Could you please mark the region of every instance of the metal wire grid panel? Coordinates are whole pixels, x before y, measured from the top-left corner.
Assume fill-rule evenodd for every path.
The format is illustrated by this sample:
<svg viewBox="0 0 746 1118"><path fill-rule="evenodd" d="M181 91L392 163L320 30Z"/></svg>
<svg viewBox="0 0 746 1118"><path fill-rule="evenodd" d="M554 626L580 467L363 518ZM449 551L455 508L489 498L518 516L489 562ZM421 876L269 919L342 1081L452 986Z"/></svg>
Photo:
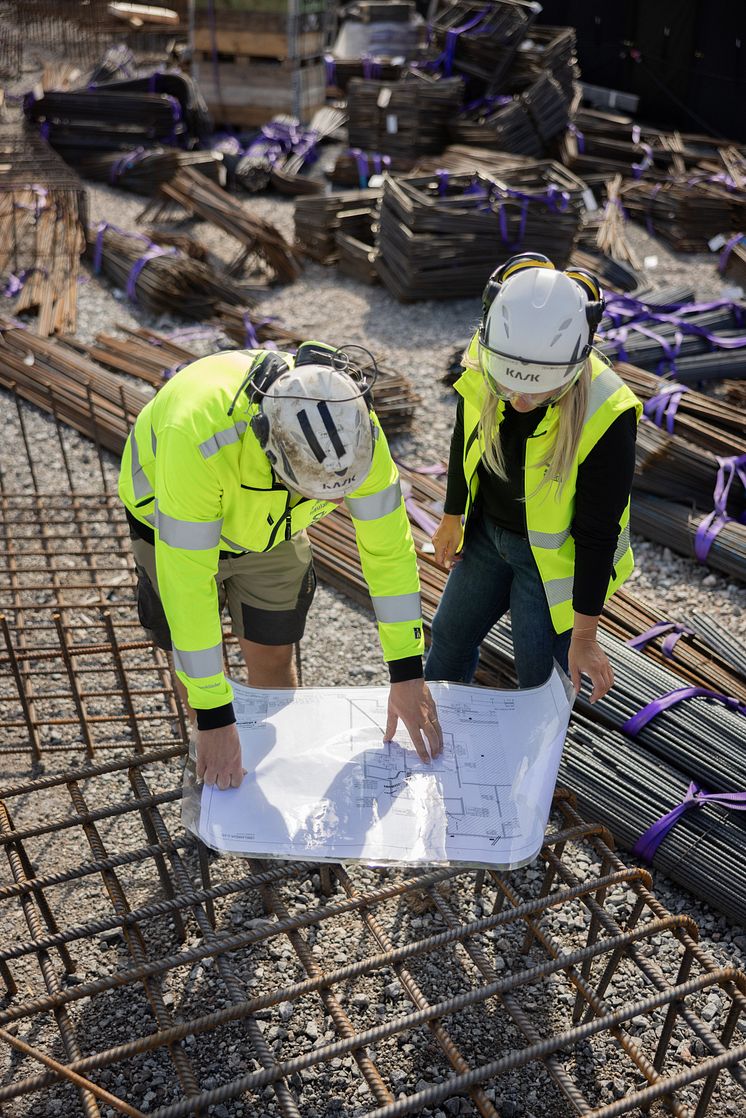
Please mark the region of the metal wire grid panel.
<svg viewBox="0 0 746 1118"><path fill-rule="evenodd" d="M0 793L0 840L8 863L0 895L4 927L20 929L0 953L0 968L9 996L0 1012L0 1035L9 1064L0 1095L11 1116L26 1097L41 1090L68 1114L99 1115L103 1105L120 1114L175 1118L241 1099L241 1113L317 1114L306 1093L321 1075L328 1098L342 1094L352 1078L364 1114L393 1118L460 1097L460 1113L496 1116L495 1084L507 1085L516 1071L532 1065L546 1113L613 1118L664 1099L678 1118L702 1116L725 1068L743 1087L746 1045L730 1046L745 1003L743 975L732 968L716 968L698 945L692 920L666 912L649 893L647 872L622 865L601 827L585 824L561 794L538 866L506 875L444 868L410 877L332 866L329 895L317 896L312 866L221 859L195 880L197 860L180 835L172 749L161 759L140 756L17 784ZM630 1087L621 1098L600 1102L596 1067L605 1065L612 1045L628 1058ZM101 915L78 923L71 900L84 891ZM563 1027L551 1033L545 1023L562 1006ZM216 1065L216 1048L232 1052L225 1065ZM675 1058L685 1047L692 1052L690 1067ZM713 991L719 995L717 1017L708 1011ZM580 852L589 870L573 872ZM61 845L71 869L59 870Z"/></svg>
<svg viewBox="0 0 746 1118"><path fill-rule="evenodd" d="M562 792L538 864L507 875L443 868L415 876L349 868L208 858L183 832L179 815L185 735L165 661L140 638L130 599L126 535L113 495L115 464L104 451L88 454L59 424L20 404L0 452L4 574L1 726L3 748L46 762L48 775L28 777L27 767L0 792L0 843L5 873L0 881L1 973L7 995L0 1009L4 1069L0 1105L13 1118L40 1092L50 1109L88 1116L115 1113L172 1118L230 1104L228 1112L302 1117L343 1112L352 1088L356 1112L388 1118L450 1103L450 1113L497 1115L499 1092L530 1066L545 1113L614 1116L663 1100L678 1118L701 1118L724 1071L743 1089L746 1046L733 1043L746 1003L746 979L733 968L718 968L698 946L692 919L666 912L648 891L649 875L620 863L603 828L583 822ZM624 1095L610 1100L598 1075L614 1048L622 1052ZM43 492L41 462L59 478L58 493ZM330 1106L320 1112L316 1083L321 1082Z"/></svg>

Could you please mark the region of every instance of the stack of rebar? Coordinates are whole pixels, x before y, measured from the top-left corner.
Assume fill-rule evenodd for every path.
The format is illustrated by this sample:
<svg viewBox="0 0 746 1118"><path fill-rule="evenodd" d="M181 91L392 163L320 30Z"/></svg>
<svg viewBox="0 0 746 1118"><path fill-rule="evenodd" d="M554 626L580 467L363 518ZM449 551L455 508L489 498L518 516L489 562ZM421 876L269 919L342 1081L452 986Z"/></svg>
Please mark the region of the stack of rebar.
<svg viewBox="0 0 746 1118"><path fill-rule="evenodd" d="M713 508L713 496L719 473L718 455L697 445L679 435L667 432L644 417L638 426L636 457L635 487L651 494L684 503L691 503L704 512ZM746 510L746 494L742 486L732 485L729 493L724 498L724 511L737 518ZM730 456L746 456L746 439L741 435L733 433L726 436L730 441ZM702 424L701 442L709 440L706 425ZM727 449L719 443L718 450Z"/></svg>
<svg viewBox="0 0 746 1118"><path fill-rule="evenodd" d="M9 301L8 310L15 315L33 311L37 313L37 332L44 337L55 332L70 332L76 329L79 262L84 249L87 199L82 183L47 144L30 136L0 136L0 285Z"/></svg>
<svg viewBox="0 0 746 1118"><path fill-rule="evenodd" d="M369 189L342 192L338 193L297 199L295 203L295 242L302 253L321 264L333 264L337 259L336 233L339 228L340 216L344 213L371 205L381 197L381 190Z"/></svg>
<svg viewBox="0 0 746 1118"><path fill-rule="evenodd" d="M480 293L497 260L520 251L540 251L548 254L558 267L564 267L574 245L581 214L572 190L565 189L564 168L558 178L554 164L546 164L499 181L482 175L452 175L444 171L431 176L409 176L385 180L379 227L377 268L385 285L400 301L462 297Z"/></svg>
<svg viewBox="0 0 746 1118"><path fill-rule="evenodd" d="M124 153L114 152L104 152L89 154L77 161L77 170L85 178L106 183L141 195L152 196L164 182L170 181L182 167L191 167L222 186L226 184L226 170L222 159L218 153L210 151L185 151L180 149L157 146L149 148L138 147Z"/></svg>
<svg viewBox="0 0 746 1118"><path fill-rule="evenodd" d="M349 139L351 146L366 151L412 159L421 154L440 151L447 145L447 121L459 108L463 95L463 82L458 78L432 79L412 71L398 82L390 83L354 79L349 84L347 101Z"/></svg>
<svg viewBox="0 0 746 1118"><path fill-rule="evenodd" d="M239 242L241 247L237 257L226 269L231 274L239 274L248 268L270 282L293 282L301 272L297 253L274 224L250 213L240 202L192 168L183 168L168 182L160 187L160 198L151 203L142 216L155 223L165 220L175 209L206 220Z"/></svg>
<svg viewBox="0 0 746 1118"><path fill-rule="evenodd" d="M3 341L0 362L0 386L11 390L43 411L56 414L60 420L108 450L121 454L131 424L150 396L138 388L123 384L121 380L58 339L37 337L6 320L0 319L0 337Z"/></svg>
<svg viewBox="0 0 746 1118"><path fill-rule="evenodd" d="M527 89L516 97L485 97L467 105L449 124L449 134L453 139L463 143L487 146L502 151L540 158L550 151L553 139L567 128L571 114L571 101L563 87L546 71L535 79Z"/></svg>
<svg viewBox="0 0 746 1118"><path fill-rule="evenodd" d="M724 229L746 226L746 189L737 189L731 180L721 181L722 175L700 179L696 176L680 175L662 182L628 181L621 190L621 201L630 217L644 224L650 233L662 237L678 252L704 252L709 241Z"/></svg>
<svg viewBox="0 0 746 1118"><path fill-rule="evenodd" d="M121 230L102 222L97 228L88 231L88 255L95 273L103 273L125 293L130 301L156 313L180 314L192 318L210 317L219 302L245 305L249 295L246 285L240 284L224 273L216 271L211 265L184 252L174 244L164 247L152 239L157 233L150 236Z"/></svg>
<svg viewBox="0 0 746 1118"><path fill-rule="evenodd" d="M519 45L501 87L519 92L527 88L538 78L547 72L562 88L568 101L572 98L575 84L580 75L576 54L576 33L573 27L534 26L527 37Z"/></svg>
<svg viewBox="0 0 746 1118"><path fill-rule="evenodd" d="M495 0L484 6L472 0L455 0L450 5L439 8L432 22L433 41L442 53L438 61L444 73L448 75L453 71L469 75L492 89L499 89L503 78L507 73L521 42L525 40L538 11L535 5L521 0Z"/></svg>
<svg viewBox="0 0 746 1118"><path fill-rule="evenodd" d="M693 511L689 505L680 504L638 491L633 497L631 509L631 528L636 532L687 557L697 558L711 568L733 578L746 580L746 525L734 520L718 520L712 525L712 512L704 516L701 511ZM718 533L712 537L705 533L711 525Z"/></svg>
<svg viewBox="0 0 746 1118"><path fill-rule="evenodd" d="M186 145L191 137L179 101L174 97L162 93L116 91L105 85L101 88L70 91L47 91L41 98L29 97L25 109L27 119L37 125L42 136L72 164L92 152L129 150L139 145L160 144Z"/></svg>
<svg viewBox="0 0 746 1118"><path fill-rule="evenodd" d="M746 452L746 442L742 409L719 397L708 395L624 362L617 362L613 367L644 403L646 416L650 421L668 432L680 434L690 442L712 453L723 455Z"/></svg>
<svg viewBox="0 0 746 1118"><path fill-rule="evenodd" d="M379 283L379 276L375 264L378 251L375 244L375 233L377 214L373 207L366 207L341 214L339 220L339 227L336 234L336 243L339 272L371 285Z"/></svg>
<svg viewBox="0 0 746 1118"><path fill-rule="evenodd" d="M4 81L12 81L19 77L22 71L23 63L23 40L20 34L4 19L0 19L0 78Z"/></svg>
<svg viewBox="0 0 746 1118"><path fill-rule="evenodd" d="M343 151L336 157L333 167L326 174L329 181L338 186L365 189L373 178L374 184L383 173L398 175L410 173L413 169L415 159L398 155L392 156L376 152L363 151L360 147ZM436 161L438 157L428 157Z"/></svg>
<svg viewBox="0 0 746 1118"><path fill-rule="evenodd" d="M693 302L693 292L666 288L654 294L643 292L626 295L614 295L607 299L606 314L599 329L600 349L609 355L659 373L668 372L684 383L695 383L700 380L743 376L746 371L746 335L741 304L724 299L703 303Z"/></svg>
<svg viewBox="0 0 746 1118"><path fill-rule="evenodd" d="M609 829L621 846L634 852L640 860L650 861L664 873L696 896L738 922L746 922L746 894L743 889L743 850L746 834L742 811L727 810L728 800L707 801L701 797L721 790L706 784L692 788L690 775L650 751L645 744L575 714L569 730L559 772L560 781L567 784L577 798L579 809ZM656 847L655 841L637 844L661 820L686 802L691 810L681 811Z"/></svg>

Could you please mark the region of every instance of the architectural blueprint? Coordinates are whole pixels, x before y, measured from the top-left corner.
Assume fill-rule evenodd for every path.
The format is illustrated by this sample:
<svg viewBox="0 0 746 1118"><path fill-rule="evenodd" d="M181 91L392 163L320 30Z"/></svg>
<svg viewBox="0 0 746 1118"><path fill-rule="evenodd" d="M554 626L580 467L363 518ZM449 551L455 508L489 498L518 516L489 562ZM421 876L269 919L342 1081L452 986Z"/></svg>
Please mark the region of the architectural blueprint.
<svg viewBox="0 0 746 1118"><path fill-rule="evenodd" d="M572 703L572 687L557 668L545 685L521 692L441 683L430 684L444 733L444 753L428 765L419 759L401 722L394 741L384 741L388 692L386 687L257 690L234 684L234 704L247 774L239 788L221 792L211 785L202 787L198 811L185 809L184 820L211 847L240 854L320 861L362 860L371 864L464 863L508 868L524 864L536 857L543 838Z"/></svg>

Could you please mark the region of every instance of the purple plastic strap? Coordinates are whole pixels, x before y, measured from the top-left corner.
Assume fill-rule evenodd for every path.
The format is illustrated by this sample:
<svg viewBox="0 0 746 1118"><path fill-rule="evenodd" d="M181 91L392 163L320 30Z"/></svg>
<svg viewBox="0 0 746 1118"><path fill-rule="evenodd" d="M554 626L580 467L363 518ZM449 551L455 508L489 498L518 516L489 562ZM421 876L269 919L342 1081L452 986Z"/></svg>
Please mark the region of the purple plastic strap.
<svg viewBox="0 0 746 1118"><path fill-rule="evenodd" d="M746 241L746 235L740 232L733 235L726 243L719 257L718 264L718 269L721 274L725 271L729 257L735 246L740 243Z"/></svg>
<svg viewBox="0 0 746 1118"><path fill-rule="evenodd" d="M646 402L643 409L645 416L659 427L663 427L664 420L668 433L674 433L674 419L679 405L684 394L687 390L685 385L670 383L662 386L659 391Z"/></svg>
<svg viewBox="0 0 746 1118"><path fill-rule="evenodd" d="M331 54L327 53L324 55L325 71L325 78L327 86L336 86L336 63L334 58Z"/></svg>
<svg viewBox="0 0 746 1118"><path fill-rule="evenodd" d="M735 519L727 513L727 501L733 482L737 476L746 491L746 454L723 458L717 455L718 471L713 495L714 509L700 523L695 534L694 547L695 556L700 563L705 563L711 547L716 537L724 526ZM746 511L740 518L741 523L746 522Z"/></svg>
<svg viewBox="0 0 746 1118"><path fill-rule="evenodd" d="M659 635L668 634L662 645L662 650L665 656L672 658L675 646L682 635L694 635L693 631L680 623L663 621L657 623L637 636L626 641L625 644L629 647L639 651L643 649Z"/></svg>
<svg viewBox="0 0 746 1118"><path fill-rule="evenodd" d="M438 526L438 521L423 509L421 508L413 497L407 496L404 500L405 507L409 518L420 526L424 531L430 535L434 533Z"/></svg>
<svg viewBox="0 0 746 1118"><path fill-rule="evenodd" d="M458 27L446 30L444 50L441 58L444 76L451 77L458 39L461 34L474 29L481 23L490 12L490 8L485 8L470 20Z"/></svg>
<svg viewBox="0 0 746 1118"><path fill-rule="evenodd" d="M358 148L350 148L349 152L355 160L357 167L359 186L364 189L367 186L369 174L368 165L368 158L365 152Z"/></svg>
<svg viewBox="0 0 746 1118"><path fill-rule="evenodd" d="M436 171L438 183L438 192L439 196L445 196L448 187L449 173L447 170L440 169Z"/></svg>
<svg viewBox="0 0 746 1118"><path fill-rule="evenodd" d="M178 249L174 248L165 249L153 243L148 249L133 265L128 275L126 283L126 292L127 296L133 303L137 302L136 284L141 272L147 263L156 258L166 255L174 256L179 254Z"/></svg>
<svg viewBox="0 0 746 1118"><path fill-rule="evenodd" d="M640 179L642 175L653 163L653 152L651 146L643 142L639 142L638 146L640 146L644 153L644 158L638 163L632 163L632 169L633 175L635 179Z"/></svg>
<svg viewBox="0 0 746 1118"><path fill-rule="evenodd" d="M2 293L3 297L8 298L13 298L21 292L27 277L27 273L21 272L19 276L11 273L8 277L6 285Z"/></svg>
<svg viewBox="0 0 746 1118"><path fill-rule="evenodd" d="M706 793L693 782L690 782L684 800L670 811L658 819L637 841L632 852L636 856L651 863L660 844L672 828L685 812L694 807L701 807L710 802L731 810L746 811L746 792L722 793Z"/></svg>
<svg viewBox="0 0 746 1118"><path fill-rule="evenodd" d="M732 711L746 716L746 704L735 698L700 687L693 686L675 689L648 704L624 723L621 728L622 732L634 737L656 716L675 705L684 699L692 697L701 697L710 698L723 703Z"/></svg>

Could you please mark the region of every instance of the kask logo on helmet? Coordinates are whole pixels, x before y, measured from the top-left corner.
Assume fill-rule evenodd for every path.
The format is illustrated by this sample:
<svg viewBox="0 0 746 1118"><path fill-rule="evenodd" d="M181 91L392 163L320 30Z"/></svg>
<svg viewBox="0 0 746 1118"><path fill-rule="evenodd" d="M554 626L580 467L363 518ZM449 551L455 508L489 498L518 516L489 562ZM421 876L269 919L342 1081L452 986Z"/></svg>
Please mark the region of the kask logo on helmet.
<svg viewBox="0 0 746 1118"><path fill-rule="evenodd" d="M538 383L540 379L539 375L535 373L523 373L518 369L513 369L506 365L505 371L506 375L514 379L517 379L524 382L531 382Z"/></svg>

